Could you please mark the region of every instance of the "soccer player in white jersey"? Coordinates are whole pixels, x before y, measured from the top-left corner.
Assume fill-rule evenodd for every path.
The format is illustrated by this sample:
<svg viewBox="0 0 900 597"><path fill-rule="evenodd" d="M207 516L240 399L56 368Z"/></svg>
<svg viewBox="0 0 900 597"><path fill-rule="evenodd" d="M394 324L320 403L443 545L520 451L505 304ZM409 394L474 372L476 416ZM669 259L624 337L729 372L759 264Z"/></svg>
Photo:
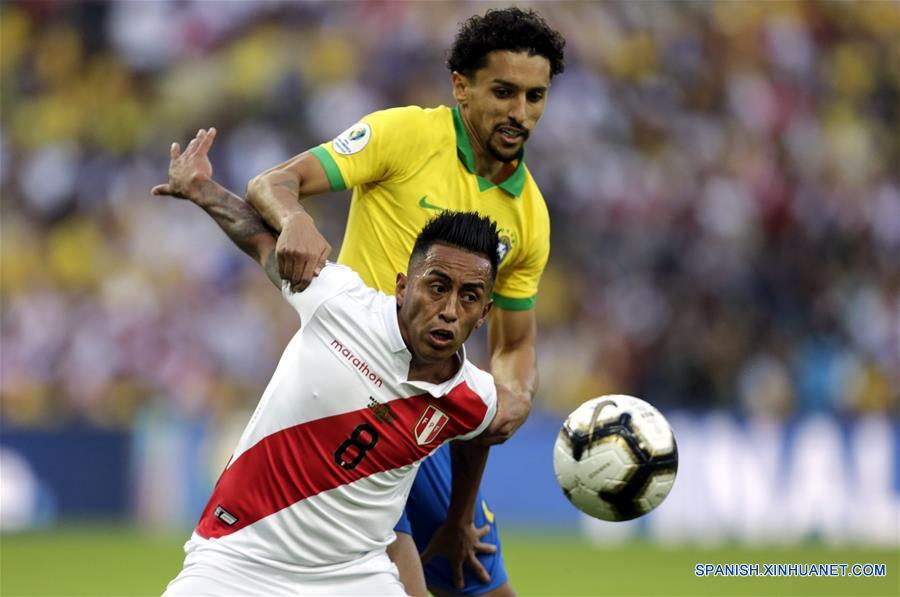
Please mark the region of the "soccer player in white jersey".
<svg viewBox="0 0 900 597"><path fill-rule="evenodd" d="M535 11L510 7L489 10L462 23L446 58L455 106L391 108L366 115L335 139L309 149L255 177L248 186L247 200L279 234L277 254L281 275L302 289L332 250L300 203L325 192L354 188L344 239L337 261L353 268L373 288L392 293L396 271L404 267L418 230L435 210L478 211L496 221L500 234L500 268L493 290L494 303L487 334L491 370L498 390L499 410L486 436L504 442L528 418L537 386L535 301L550 249L550 219L545 201L525 162L524 147L544 111L553 77L564 71L564 39ZM487 496L477 493L474 519L455 519L455 497L449 452L443 448L421 466L389 553L400 569L405 585L415 594L508 597L515 594L507 578L497 520ZM475 541L492 546L485 554L474 550Z"/></svg>
<svg viewBox="0 0 900 597"><path fill-rule="evenodd" d="M280 277L275 257L276 238L253 209L213 181L207 153L216 132L201 130L182 155L173 143L168 183L153 188L153 194L187 198L205 210L240 248L256 259L300 316L301 326L285 350L187 545L184 568L168 586L165 595L304 594L327 595L405 595L396 567L386 553L420 462L448 440L471 440L487 428L496 413L496 391L492 377L466 361L463 343L474 329L483 324L491 308L491 291L498 265L496 224L475 213L444 212L422 228L409 260L407 274L397 273L396 297L366 287L358 275L345 266L328 263L305 290L296 293ZM488 451L477 442L455 441L452 448L455 472L472 480L464 490L475 496Z"/></svg>

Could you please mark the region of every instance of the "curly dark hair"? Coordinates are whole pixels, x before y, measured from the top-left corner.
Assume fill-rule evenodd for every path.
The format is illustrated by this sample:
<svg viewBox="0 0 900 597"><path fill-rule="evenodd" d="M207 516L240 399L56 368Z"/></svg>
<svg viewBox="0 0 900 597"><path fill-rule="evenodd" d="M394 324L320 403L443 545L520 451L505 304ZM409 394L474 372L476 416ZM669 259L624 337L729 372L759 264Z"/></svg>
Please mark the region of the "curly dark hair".
<svg viewBox="0 0 900 597"><path fill-rule="evenodd" d="M550 63L552 77L563 72L565 40L556 30L552 29L538 13L530 9L524 10L514 7L488 10L484 15L474 15L464 22L457 34L448 56L447 67L468 77L485 66L487 55L494 50L506 50L514 52L528 52L531 56L538 55L545 57Z"/></svg>

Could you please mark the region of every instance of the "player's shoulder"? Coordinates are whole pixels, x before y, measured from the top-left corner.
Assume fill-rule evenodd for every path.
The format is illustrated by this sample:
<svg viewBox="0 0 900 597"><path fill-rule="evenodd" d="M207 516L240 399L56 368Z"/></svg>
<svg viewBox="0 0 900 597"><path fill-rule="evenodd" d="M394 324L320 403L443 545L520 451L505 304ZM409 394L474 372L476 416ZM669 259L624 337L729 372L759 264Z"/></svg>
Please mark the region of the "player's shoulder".
<svg viewBox="0 0 900 597"><path fill-rule="evenodd" d="M372 287L368 285L355 270L344 265L329 263L323 270L320 276L327 275L326 281L330 287L337 290L329 295L330 312L333 316L342 317L357 324L363 324L368 325L368 318L381 323L385 309L393 308L395 304L393 296Z"/></svg>
<svg viewBox="0 0 900 597"><path fill-rule="evenodd" d="M452 122L452 114L450 108L442 105L440 106L429 108L416 105L408 105L388 108L371 113L370 116L375 116L400 120L404 119L417 121L421 122L430 120L434 121L449 120Z"/></svg>
<svg viewBox="0 0 900 597"><path fill-rule="evenodd" d="M436 129L444 128L452 131L452 114L449 108L445 106L440 106L433 108L425 108L411 104L410 106L394 107L374 112L367 116L362 120L370 122L373 126L404 130L414 133L426 131L432 132Z"/></svg>
<svg viewBox="0 0 900 597"><path fill-rule="evenodd" d="M494 378L492 374L478 367L466 359L464 365L465 369L464 374L464 379L471 390L484 400L488 400L496 395L496 388Z"/></svg>
<svg viewBox="0 0 900 597"><path fill-rule="evenodd" d="M357 287L364 284L359 275L352 269L348 266L328 261L319 274L308 287L311 289L318 287L325 289L347 289Z"/></svg>
<svg viewBox="0 0 900 597"><path fill-rule="evenodd" d="M334 291L332 296L345 296L357 302L367 303L375 303L383 297L383 293L367 285L356 271L345 265L328 262L321 272L318 277L325 288Z"/></svg>
<svg viewBox="0 0 900 597"><path fill-rule="evenodd" d="M497 412L498 400L495 382L492 375L466 360L463 365L465 386L460 385L456 388L464 390L460 393L467 398L463 410L471 414L477 414L477 421L469 421L473 423L472 430L457 439L470 439L482 433L493 419Z"/></svg>
<svg viewBox="0 0 900 597"><path fill-rule="evenodd" d="M285 298L300 314L302 321L307 322L318 311L320 306L339 297L351 297L357 299L366 295L377 294L375 290L367 286L356 272L349 267L331 262L327 262L320 272L303 291L293 292L288 281L282 281L282 292Z"/></svg>

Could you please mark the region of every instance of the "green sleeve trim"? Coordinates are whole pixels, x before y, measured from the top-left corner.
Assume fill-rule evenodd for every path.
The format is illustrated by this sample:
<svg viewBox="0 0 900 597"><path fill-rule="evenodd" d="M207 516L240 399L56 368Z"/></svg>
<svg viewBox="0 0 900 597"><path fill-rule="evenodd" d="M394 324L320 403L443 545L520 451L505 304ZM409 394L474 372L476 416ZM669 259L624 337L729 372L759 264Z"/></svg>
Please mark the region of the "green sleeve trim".
<svg viewBox="0 0 900 597"><path fill-rule="evenodd" d="M347 188L342 175L334 159L326 149L320 146L310 149L310 151L320 162L324 168L333 192L334 191L341 191Z"/></svg>
<svg viewBox="0 0 900 597"><path fill-rule="evenodd" d="M519 311L532 309L536 303L536 295L531 297L521 298L513 298L507 297L494 293L493 298L494 303L496 306L505 310L515 310Z"/></svg>

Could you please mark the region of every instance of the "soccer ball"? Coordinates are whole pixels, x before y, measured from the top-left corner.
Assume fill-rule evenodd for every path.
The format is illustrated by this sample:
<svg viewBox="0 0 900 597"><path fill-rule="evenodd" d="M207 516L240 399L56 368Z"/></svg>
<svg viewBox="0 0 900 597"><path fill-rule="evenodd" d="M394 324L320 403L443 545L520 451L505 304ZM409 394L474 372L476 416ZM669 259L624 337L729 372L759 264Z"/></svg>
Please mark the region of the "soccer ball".
<svg viewBox="0 0 900 597"><path fill-rule="evenodd" d="M657 507L671 490L677 471L677 447L671 427L657 409L640 399L624 395L606 395L589 400L580 406L565 420L554 446L554 467L558 481L566 497L578 508L590 516L609 521L629 520L645 514Z"/></svg>

